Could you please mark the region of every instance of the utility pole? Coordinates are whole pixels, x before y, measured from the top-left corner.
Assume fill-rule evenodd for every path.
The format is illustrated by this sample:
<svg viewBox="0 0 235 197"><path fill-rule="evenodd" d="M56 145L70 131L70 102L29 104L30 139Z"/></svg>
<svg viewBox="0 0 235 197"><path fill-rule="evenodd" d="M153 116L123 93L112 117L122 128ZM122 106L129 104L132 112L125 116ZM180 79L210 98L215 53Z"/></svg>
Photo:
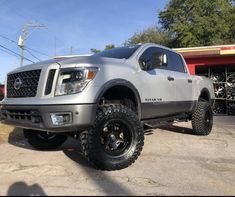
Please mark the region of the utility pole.
<svg viewBox="0 0 235 197"><path fill-rule="evenodd" d="M72 47L74 46L71 46L70 51L70 55L73 55L74 48Z"/></svg>
<svg viewBox="0 0 235 197"><path fill-rule="evenodd" d="M55 52L54 56L58 55L57 54L56 49L57 45L56 36L54 38L54 54Z"/></svg>
<svg viewBox="0 0 235 197"><path fill-rule="evenodd" d="M20 63L21 67L23 65L24 55L25 43L26 39L30 36L35 29L39 27L45 27L45 25L36 23L26 23L25 25L24 23L23 30L23 36L20 36L19 38L18 45L21 49L21 59ZM28 33L30 28L34 28L33 29L30 33Z"/></svg>

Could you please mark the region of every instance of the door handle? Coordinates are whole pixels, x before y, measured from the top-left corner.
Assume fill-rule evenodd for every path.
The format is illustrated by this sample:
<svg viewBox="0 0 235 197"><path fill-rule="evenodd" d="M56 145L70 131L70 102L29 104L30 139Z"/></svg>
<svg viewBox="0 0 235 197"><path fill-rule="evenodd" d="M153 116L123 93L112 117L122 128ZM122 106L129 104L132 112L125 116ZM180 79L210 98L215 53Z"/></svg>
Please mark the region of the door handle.
<svg viewBox="0 0 235 197"><path fill-rule="evenodd" d="M170 76L169 75L167 79L170 81L174 81L174 78Z"/></svg>
<svg viewBox="0 0 235 197"><path fill-rule="evenodd" d="M192 80L190 79L188 79L188 83L192 83Z"/></svg>

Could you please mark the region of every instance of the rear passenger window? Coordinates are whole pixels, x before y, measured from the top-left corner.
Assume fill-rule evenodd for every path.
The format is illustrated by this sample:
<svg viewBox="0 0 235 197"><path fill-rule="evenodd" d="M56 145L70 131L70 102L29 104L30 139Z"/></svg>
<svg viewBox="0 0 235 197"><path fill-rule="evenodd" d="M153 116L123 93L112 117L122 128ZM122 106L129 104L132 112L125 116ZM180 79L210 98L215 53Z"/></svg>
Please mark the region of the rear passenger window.
<svg viewBox="0 0 235 197"><path fill-rule="evenodd" d="M166 52L168 63L167 69L172 71L181 72L185 73L186 72L184 64L182 59L180 55L171 51L166 50L165 52Z"/></svg>

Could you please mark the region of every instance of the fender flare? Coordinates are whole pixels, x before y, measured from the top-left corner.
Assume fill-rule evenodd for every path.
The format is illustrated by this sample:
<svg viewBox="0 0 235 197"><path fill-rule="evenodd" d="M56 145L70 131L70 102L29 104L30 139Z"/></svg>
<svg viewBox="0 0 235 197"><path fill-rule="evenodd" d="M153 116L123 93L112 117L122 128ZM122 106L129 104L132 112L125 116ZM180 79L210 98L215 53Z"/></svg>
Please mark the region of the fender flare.
<svg viewBox="0 0 235 197"><path fill-rule="evenodd" d="M95 103L97 103L98 104L100 100L106 91L113 87L118 86L123 86L128 88L134 93L136 101L137 101L138 116L140 119L141 115L141 101L140 96L138 91L132 83L127 80L121 79L113 79L109 81L102 85L100 89L96 95L95 99Z"/></svg>
<svg viewBox="0 0 235 197"><path fill-rule="evenodd" d="M209 90L207 88L203 88L201 91L198 99L200 98L202 94L206 93L208 96L208 101L211 102L211 96Z"/></svg>

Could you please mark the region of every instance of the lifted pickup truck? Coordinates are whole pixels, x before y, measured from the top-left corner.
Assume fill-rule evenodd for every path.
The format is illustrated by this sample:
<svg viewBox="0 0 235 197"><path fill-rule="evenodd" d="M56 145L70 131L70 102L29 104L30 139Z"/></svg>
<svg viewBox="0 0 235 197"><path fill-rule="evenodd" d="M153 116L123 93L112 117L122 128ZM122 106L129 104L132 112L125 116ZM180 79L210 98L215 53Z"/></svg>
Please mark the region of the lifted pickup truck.
<svg viewBox="0 0 235 197"><path fill-rule="evenodd" d="M213 84L211 80L203 77L190 75L184 60L181 55L165 47L154 44L145 44L129 47L120 47L98 53L93 55L68 58L61 58L37 63L32 65L21 67L9 73L7 77L6 94L1 104L1 118L3 123L24 128L24 133L30 145L38 149L54 149L63 144L68 136L76 136L80 139L84 156L99 169L108 170L116 170L124 168L134 163L142 150L144 143L144 128L154 128L163 121L183 121L192 120L193 132L197 135L207 135L211 132L213 121L212 105L214 98Z"/></svg>

